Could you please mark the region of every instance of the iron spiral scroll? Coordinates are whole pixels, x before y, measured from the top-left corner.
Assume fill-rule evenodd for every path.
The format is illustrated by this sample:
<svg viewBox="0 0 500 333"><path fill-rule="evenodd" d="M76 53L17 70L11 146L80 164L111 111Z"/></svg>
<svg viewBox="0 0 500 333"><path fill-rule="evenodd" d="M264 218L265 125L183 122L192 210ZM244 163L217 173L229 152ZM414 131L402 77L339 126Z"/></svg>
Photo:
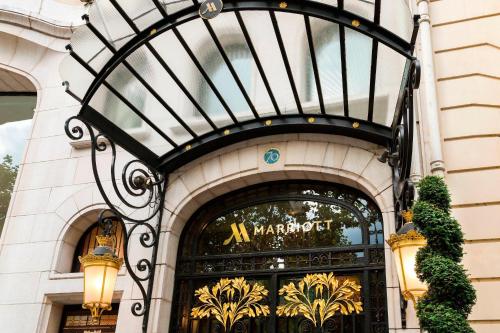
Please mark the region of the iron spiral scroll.
<svg viewBox="0 0 500 333"><path fill-rule="evenodd" d="M91 159L92 169L97 186L104 201L109 208L101 211L98 220L101 225L105 225L112 221L119 222L125 232L124 239L124 260L127 271L139 289L142 299L133 303L130 310L134 316L143 317L142 331L146 333L149 318L149 314L157 260L161 222L163 211L166 188L166 177L153 170L140 160L132 159L125 163L120 174L118 171L116 145L109 137L102 133L96 133L89 124L78 116L72 116L65 122L65 131L70 140L81 140L87 132L91 142ZM97 161L98 153L111 151L111 162L109 172L112 192L106 190L101 178ZM140 245L143 249L151 249L151 257L136 258L135 265L129 255L129 250L128 246L133 235L138 236ZM110 193L114 193L114 200L110 199ZM143 217L132 217L140 213ZM72 124L78 121L82 124Z"/></svg>

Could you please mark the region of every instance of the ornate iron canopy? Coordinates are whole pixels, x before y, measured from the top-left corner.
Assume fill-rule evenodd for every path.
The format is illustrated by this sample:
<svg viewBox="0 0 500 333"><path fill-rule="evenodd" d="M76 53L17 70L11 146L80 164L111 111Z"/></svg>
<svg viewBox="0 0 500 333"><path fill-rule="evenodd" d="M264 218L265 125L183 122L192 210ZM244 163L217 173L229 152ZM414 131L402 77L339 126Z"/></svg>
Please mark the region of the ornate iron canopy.
<svg viewBox="0 0 500 333"><path fill-rule="evenodd" d="M129 257L125 258L127 269L140 288L144 300L133 304L133 313L144 318L143 330L146 332L158 246L161 216L168 173L207 153L231 144L256 137L286 133L321 133L343 135L376 143L388 148L380 160L393 166L396 211L406 209L413 196L413 187L409 181L413 134L413 90L419 86L419 65L413 54L418 27L416 18L412 18L406 0L383 1L379 0L291 0L285 1L251 0L206 1L201 4L195 0L98 0L89 5L89 13L83 17L87 23L76 30L68 46L69 54L60 66L67 92L81 103L81 111L66 122L66 132L74 141L89 135L92 145L92 164L97 186L114 215L134 224L127 234L127 241L135 229L142 228L141 245L152 250L150 258L139 259L134 272ZM111 146L112 160L110 167L112 190L106 191L97 169L96 155ZM120 177L116 177L116 144L136 157L124 166ZM80 120L85 126L73 125L74 120Z"/></svg>
<svg viewBox="0 0 500 333"><path fill-rule="evenodd" d="M168 172L207 152L238 141L269 134L293 132L319 132L352 136L387 146L391 144L394 127L398 122L399 86L408 80L416 30L403 1L390 5L391 13L384 13L381 1L299 1L226 1L221 14L209 21L200 18L198 1L129 1L102 0L91 6L89 15L85 16L86 24L76 31L68 48L71 54L60 67L68 92L81 102L82 108L78 116L151 167L161 172ZM393 17L407 17L399 24Z"/></svg>

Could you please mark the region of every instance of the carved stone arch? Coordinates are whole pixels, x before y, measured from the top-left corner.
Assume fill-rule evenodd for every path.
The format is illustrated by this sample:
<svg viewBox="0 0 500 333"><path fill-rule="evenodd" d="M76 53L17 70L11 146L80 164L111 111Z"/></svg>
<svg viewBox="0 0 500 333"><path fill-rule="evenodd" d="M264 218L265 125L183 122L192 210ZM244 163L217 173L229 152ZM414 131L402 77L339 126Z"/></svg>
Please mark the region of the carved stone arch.
<svg viewBox="0 0 500 333"><path fill-rule="evenodd" d="M57 273L69 273L70 271L75 249L80 239L87 229L97 222L99 213L104 209L108 208L102 199L98 194L98 188L94 185L89 185L67 197L58 207L54 212L64 223L57 236L57 243L53 257L54 259L52 267L52 272Z"/></svg>

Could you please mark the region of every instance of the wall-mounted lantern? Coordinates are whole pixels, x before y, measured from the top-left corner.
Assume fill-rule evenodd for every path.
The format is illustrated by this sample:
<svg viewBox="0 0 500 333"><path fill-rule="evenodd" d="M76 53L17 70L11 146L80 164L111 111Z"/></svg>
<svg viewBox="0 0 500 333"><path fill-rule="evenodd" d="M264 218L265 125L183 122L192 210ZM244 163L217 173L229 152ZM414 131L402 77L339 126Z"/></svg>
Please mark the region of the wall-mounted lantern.
<svg viewBox="0 0 500 333"><path fill-rule="evenodd" d="M391 248L394 254L401 291L403 296L407 301L411 300L415 303L427 292L427 285L418 278L415 267L417 251L428 243L426 239L416 228L412 221L413 215L411 211L403 212L403 216L406 222L396 234L392 234L387 242Z"/></svg>
<svg viewBox="0 0 500 333"><path fill-rule="evenodd" d="M83 308L90 310L93 320L97 321L103 312L111 310L112 299L118 272L123 263L123 259L118 257L115 252L115 243L114 238L111 234L112 223L110 219L105 219L105 224L102 234L96 237L98 245L91 253L79 258L84 268L84 293Z"/></svg>

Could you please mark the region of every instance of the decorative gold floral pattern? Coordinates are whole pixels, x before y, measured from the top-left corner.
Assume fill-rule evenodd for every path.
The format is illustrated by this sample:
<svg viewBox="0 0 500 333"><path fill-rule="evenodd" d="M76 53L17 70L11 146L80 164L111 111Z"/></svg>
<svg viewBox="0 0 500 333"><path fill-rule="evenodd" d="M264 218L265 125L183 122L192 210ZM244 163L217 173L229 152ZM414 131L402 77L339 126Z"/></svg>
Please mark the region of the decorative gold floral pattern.
<svg viewBox="0 0 500 333"><path fill-rule="evenodd" d="M249 317L268 316L270 312L269 306L258 303L268 295L268 290L263 286L258 283L250 284L243 277L231 279L224 278L211 288L205 286L195 291L195 295L202 305L193 308L191 312L192 317L201 319L207 317L214 316L223 326L226 332L230 331L234 324L245 317Z"/></svg>
<svg viewBox="0 0 500 333"><path fill-rule="evenodd" d="M285 297L286 304L277 306L277 315L292 317L302 315L311 321L316 328L319 324L321 328L325 322L339 312L343 315L347 315L353 312L359 313L363 310L362 306L362 302L355 300L355 296L359 293L361 286L354 281L347 279L341 282L335 277L333 273L308 274L298 283L298 287L292 282L279 290L279 294Z"/></svg>

